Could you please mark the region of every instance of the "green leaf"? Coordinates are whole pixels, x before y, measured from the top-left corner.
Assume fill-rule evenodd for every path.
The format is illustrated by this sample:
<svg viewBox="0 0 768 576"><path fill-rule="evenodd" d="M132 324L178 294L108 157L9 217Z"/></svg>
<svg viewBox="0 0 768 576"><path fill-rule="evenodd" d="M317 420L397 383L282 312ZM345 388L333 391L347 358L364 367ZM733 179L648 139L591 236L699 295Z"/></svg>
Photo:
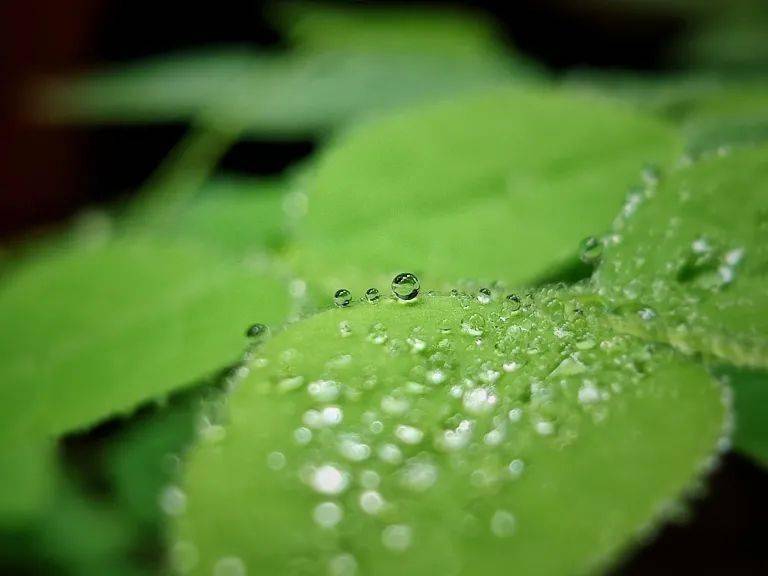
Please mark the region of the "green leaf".
<svg viewBox="0 0 768 576"><path fill-rule="evenodd" d="M287 219L284 209L286 185L283 181L229 176L213 178L203 185L197 197L182 207L168 230L172 234L193 239L212 247L220 249L229 255L240 256L266 250L274 251L285 243L287 231Z"/></svg>
<svg viewBox="0 0 768 576"><path fill-rule="evenodd" d="M747 455L768 468L768 410L768 376L765 372L725 367L721 367L718 372L732 388L734 395L734 410L736 414L735 431L733 441L734 448Z"/></svg>
<svg viewBox="0 0 768 576"><path fill-rule="evenodd" d="M288 294L281 281L264 272L232 261L199 245L126 236L100 247L70 247L59 253L49 251L5 277L0 293L0 313L4 319L0 342L0 353L5 361L0 368L0 439L28 428L36 435L53 435L87 426L121 412L130 411L140 403L196 381L238 360L245 345L244 329L255 320L269 324L283 321L288 309Z"/></svg>
<svg viewBox="0 0 768 576"><path fill-rule="evenodd" d="M687 352L701 352L737 365L761 367L768 366L768 291L766 287L768 268L768 148L736 150L726 157L709 157L665 176L657 190L653 187L638 193L626 205L622 217L616 220L615 235L608 239L603 262L594 278L603 291L629 303L624 307L623 328L648 337L667 341Z"/></svg>
<svg viewBox="0 0 768 576"><path fill-rule="evenodd" d="M302 2L289 2L275 6L274 11L277 25L299 49L310 51L335 50L420 53L427 54L436 54L458 58L475 58L501 54L502 43L494 26L489 20L476 13L443 7L439 10L409 6L400 8L389 6L384 8L314 4Z"/></svg>
<svg viewBox="0 0 768 576"><path fill-rule="evenodd" d="M208 124L244 128L246 137L307 137L350 124L364 117L409 104L443 98L448 95L501 84L530 74L501 59L458 59L437 54L400 54L333 52L314 54L246 54L236 51L232 53L176 55L104 71L43 86L42 95L33 112L39 119L50 122L106 123L113 122L189 122L203 114ZM215 68L216 58L222 59L222 71Z"/></svg>
<svg viewBox="0 0 768 576"><path fill-rule="evenodd" d="M504 88L404 112L364 126L342 139L321 158L309 190L309 213L300 232L294 260L299 271L329 292L343 285L359 294L371 279L379 281L405 269L424 276L434 285L464 277L522 283L531 282L578 263L575 257L580 240L608 229L630 186L640 181L644 163L670 163L683 149L675 132L664 124L614 105L571 94L528 89Z"/></svg>
<svg viewBox="0 0 768 576"><path fill-rule="evenodd" d="M179 518L172 553L180 568L202 574L233 568L253 573L352 574L356 565L360 574L491 573L502 565L519 574L572 574L603 566L627 547L704 468L722 432L725 412L719 385L702 369L669 349L613 333L590 294L546 290L526 298L523 305L493 301L485 306L470 296L423 296L406 305L389 299L326 311L287 329L257 351L251 372L230 397L226 436L195 448L186 466L187 513Z"/></svg>

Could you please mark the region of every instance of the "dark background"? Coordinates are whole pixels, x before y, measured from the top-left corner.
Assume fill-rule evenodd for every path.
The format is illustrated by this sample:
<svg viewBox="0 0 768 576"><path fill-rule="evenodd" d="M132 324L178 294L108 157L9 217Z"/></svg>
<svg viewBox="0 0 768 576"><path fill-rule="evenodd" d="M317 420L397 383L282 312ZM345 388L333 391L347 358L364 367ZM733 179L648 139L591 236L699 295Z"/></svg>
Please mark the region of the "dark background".
<svg viewBox="0 0 768 576"><path fill-rule="evenodd" d="M68 72L214 43L232 43L277 47L282 42L265 18L262 2L172 3L141 0L126 2L100 0L5 0L0 6L0 238L9 244L46 231L84 206L109 201L129 193L148 176L185 130L182 125L60 129L25 126L17 112L24 104L24 85L39 74ZM512 45L557 74L575 68L613 68L649 71L669 70L668 49L689 24L681 14L659 2L647 2L642 11L630 2L528 0L501 7L489 2L472 3L493 16ZM614 572L618 574L768 574L768 562L761 546L768 503L768 473L742 456L729 454L709 482L707 491L693 503L686 521L667 525L653 542L642 547ZM273 174L312 152L316 143L309 141L251 142L236 145L223 160L221 169L254 174Z"/></svg>

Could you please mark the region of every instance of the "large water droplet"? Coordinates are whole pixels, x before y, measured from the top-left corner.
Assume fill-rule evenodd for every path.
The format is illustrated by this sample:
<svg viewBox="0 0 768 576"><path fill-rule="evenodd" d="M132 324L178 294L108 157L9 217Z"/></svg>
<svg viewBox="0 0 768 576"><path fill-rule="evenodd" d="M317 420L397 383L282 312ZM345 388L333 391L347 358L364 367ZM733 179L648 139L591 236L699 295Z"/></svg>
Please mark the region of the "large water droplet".
<svg viewBox="0 0 768 576"><path fill-rule="evenodd" d="M418 295L420 287L420 283L417 277L410 273L401 273L394 277L391 286L393 292L398 299L404 301L409 301L414 299Z"/></svg>

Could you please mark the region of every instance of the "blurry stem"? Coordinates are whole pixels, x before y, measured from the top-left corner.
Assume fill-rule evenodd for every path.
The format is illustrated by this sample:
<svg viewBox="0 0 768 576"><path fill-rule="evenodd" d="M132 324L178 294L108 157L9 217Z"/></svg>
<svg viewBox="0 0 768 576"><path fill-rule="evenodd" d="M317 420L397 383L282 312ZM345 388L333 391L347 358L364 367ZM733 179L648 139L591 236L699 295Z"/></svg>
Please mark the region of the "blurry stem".
<svg viewBox="0 0 768 576"><path fill-rule="evenodd" d="M195 195L210 176L219 161L237 139L240 133L239 128L201 120L192 125L178 144L173 148L160 165L139 190L131 205L127 208L124 221L128 227L162 227L172 220L181 208Z"/></svg>

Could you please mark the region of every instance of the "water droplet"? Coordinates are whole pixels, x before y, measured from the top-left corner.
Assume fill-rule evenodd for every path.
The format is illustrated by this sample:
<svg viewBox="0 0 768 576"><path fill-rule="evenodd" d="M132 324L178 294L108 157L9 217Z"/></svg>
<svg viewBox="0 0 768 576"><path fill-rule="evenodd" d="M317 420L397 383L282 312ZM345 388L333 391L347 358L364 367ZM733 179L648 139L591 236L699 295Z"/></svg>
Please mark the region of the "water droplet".
<svg viewBox="0 0 768 576"><path fill-rule="evenodd" d="M348 321L344 320L340 322L338 326L340 335L344 338L349 337L352 333L351 325Z"/></svg>
<svg viewBox="0 0 768 576"><path fill-rule="evenodd" d="M313 511L313 519L316 524L322 528L329 529L337 525L341 520L343 516L343 512L342 507L334 502L322 502L315 507Z"/></svg>
<svg viewBox="0 0 768 576"><path fill-rule="evenodd" d="M385 502L380 493L374 490L367 490L362 492L359 498L359 504L361 509L366 513L372 515L376 515L383 509Z"/></svg>
<svg viewBox="0 0 768 576"><path fill-rule="evenodd" d="M319 402L329 402L335 400L338 396L340 392L340 387L334 380L319 380L309 383L307 391L312 398Z"/></svg>
<svg viewBox="0 0 768 576"><path fill-rule="evenodd" d="M349 290L343 288L336 291L334 295L334 304L339 307L346 307L350 305L351 299L351 295Z"/></svg>
<svg viewBox="0 0 768 576"><path fill-rule="evenodd" d="M380 483L380 477L378 473L373 470L363 470L360 474L360 485L365 488L370 490L374 489L378 487Z"/></svg>
<svg viewBox="0 0 768 576"><path fill-rule="evenodd" d="M594 236L589 236L582 241L580 248L580 259L587 264L596 264L600 259L602 255L603 247L601 240Z"/></svg>
<svg viewBox="0 0 768 576"><path fill-rule="evenodd" d="M424 434L421 430L413 426L401 424L395 428L395 436L401 441L406 444L412 445L420 443L422 441Z"/></svg>
<svg viewBox="0 0 768 576"><path fill-rule="evenodd" d="M257 339L267 336L269 332L269 330L267 326L261 323L256 323L247 328L246 335L248 338Z"/></svg>
<svg viewBox="0 0 768 576"><path fill-rule="evenodd" d="M513 459L509 464L507 468L509 475L512 479L517 479L522 475L525 466L523 461L520 459Z"/></svg>
<svg viewBox="0 0 768 576"><path fill-rule="evenodd" d="M381 539L384 546L388 549L395 552L402 552L406 550L410 547L412 539L412 530L408 525L396 524L388 526L383 530Z"/></svg>
<svg viewBox="0 0 768 576"><path fill-rule="evenodd" d="M645 321L649 321L653 320L656 316L656 312L652 308L648 307L644 307L638 311L638 315L641 319Z"/></svg>
<svg viewBox="0 0 768 576"><path fill-rule="evenodd" d="M247 571L243 560L235 556L226 556L228 557L223 557L217 560L213 568L213 576L246 576Z"/></svg>
<svg viewBox="0 0 768 576"><path fill-rule="evenodd" d="M508 418L510 422L518 422L521 420L522 416L522 409L520 408L514 408L508 411Z"/></svg>
<svg viewBox="0 0 768 576"><path fill-rule="evenodd" d="M313 471L310 482L313 489L318 492L324 494L340 494L347 488L349 480L347 474L333 465L326 464L321 466Z"/></svg>
<svg viewBox="0 0 768 576"><path fill-rule="evenodd" d="M417 277L410 273L401 273L394 277L391 286L393 292L398 299L402 301L409 301L414 299L418 295L420 287L420 283Z"/></svg>
<svg viewBox="0 0 768 576"><path fill-rule="evenodd" d="M340 407L336 406L325 406L320 413L321 421L322 426L335 426L341 423L343 419L343 412Z"/></svg>
<svg viewBox="0 0 768 576"><path fill-rule="evenodd" d="M487 288L481 288L478 292L476 297L478 302L483 305L488 305L491 301L491 291Z"/></svg>
<svg viewBox="0 0 768 576"><path fill-rule="evenodd" d="M160 493L159 501L161 509L167 514L173 516L178 516L184 513L186 509L187 497L184 491L177 486L172 485L167 487Z"/></svg>
<svg viewBox="0 0 768 576"><path fill-rule="evenodd" d="M380 291L376 288L372 287L366 291L365 295L367 302L372 303L377 303L380 299Z"/></svg>
<svg viewBox="0 0 768 576"><path fill-rule="evenodd" d="M438 468L431 462L424 459L412 459L404 466L400 472L400 483L405 488L415 492L423 492L429 489L436 483L438 475Z"/></svg>
<svg viewBox="0 0 768 576"><path fill-rule="evenodd" d="M354 434L341 437L338 449L342 456L351 461L356 462L360 462L369 458L371 451L370 447L366 444L362 442Z"/></svg>
<svg viewBox="0 0 768 576"><path fill-rule="evenodd" d="M510 536L515 532L516 521L514 515L507 511L503 510L497 510L493 515L491 519L491 526L490 524L491 532L496 536L501 538Z"/></svg>
<svg viewBox="0 0 768 576"><path fill-rule="evenodd" d="M503 305L503 310L507 313L514 313L520 310L522 305L521 300L518 295L512 294L506 295Z"/></svg>
<svg viewBox="0 0 768 576"><path fill-rule="evenodd" d="M184 541L177 541L172 547L170 551L170 563L173 570L180 574L185 574L191 571L197 565L199 558L199 553L197 547L190 542Z"/></svg>
<svg viewBox="0 0 768 576"><path fill-rule="evenodd" d="M271 469L276 471L284 468L286 463L286 459L283 453L276 451L270 453L267 457L267 466Z"/></svg>
<svg viewBox="0 0 768 576"><path fill-rule="evenodd" d="M385 326L381 323L377 323L371 326L367 337L368 341L379 345L383 344L387 341L388 337L387 331Z"/></svg>
<svg viewBox="0 0 768 576"><path fill-rule="evenodd" d="M293 434L294 440L297 444L301 445L305 445L309 443L312 439L312 432L309 428L305 427L300 427L295 430Z"/></svg>
<svg viewBox="0 0 768 576"><path fill-rule="evenodd" d="M483 414L489 412L496 405L497 399L496 395L491 393L485 388L477 388L470 390L464 395L463 402L463 406L470 414L477 415Z"/></svg>
<svg viewBox="0 0 768 576"><path fill-rule="evenodd" d="M379 459L386 463L393 464L399 464L402 460L402 452L396 445L392 444L383 444L378 450L378 455Z"/></svg>
<svg viewBox="0 0 768 576"><path fill-rule="evenodd" d="M329 576L354 576L357 572L357 562L352 554L343 553L335 556L328 562L328 572Z"/></svg>
<svg viewBox="0 0 768 576"><path fill-rule="evenodd" d="M461 328L464 333L473 336L480 336L484 333L485 327L485 320L483 316L477 313L473 313L462 320Z"/></svg>

